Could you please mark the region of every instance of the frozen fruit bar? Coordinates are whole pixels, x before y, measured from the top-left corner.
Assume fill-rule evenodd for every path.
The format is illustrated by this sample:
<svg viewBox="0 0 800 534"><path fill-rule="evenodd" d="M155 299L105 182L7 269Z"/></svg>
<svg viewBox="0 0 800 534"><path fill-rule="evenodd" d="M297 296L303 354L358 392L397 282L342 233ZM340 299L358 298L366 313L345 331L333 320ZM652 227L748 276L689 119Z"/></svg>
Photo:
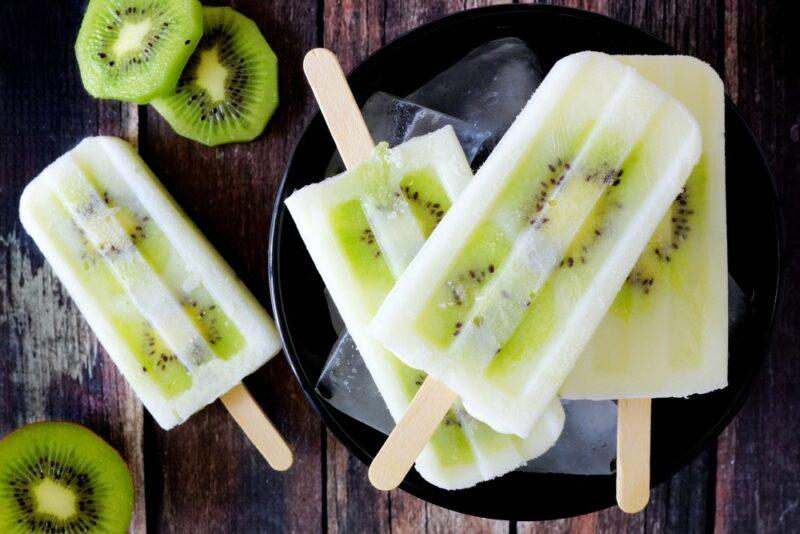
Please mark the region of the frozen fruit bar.
<svg viewBox="0 0 800 534"><path fill-rule="evenodd" d="M558 391L665 213L680 191L701 153L700 131L695 120L681 104L629 67L605 54L584 52L559 60L488 159L387 296L372 325L373 335L408 365L431 374L461 396L466 410L498 431L527 436Z"/></svg>
<svg viewBox="0 0 800 534"><path fill-rule="evenodd" d="M130 145L117 138L99 137L87 138L44 170L24 191L20 207L20 219L88 321L102 344L157 422L167 429L181 422L229 390L278 352L280 344L271 319L234 273L171 198Z"/></svg>
<svg viewBox="0 0 800 534"><path fill-rule="evenodd" d="M367 327L386 295L472 176L471 171L452 128L447 127L430 134L416 138L389 150L385 143L378 146L372 156L346 173L306 187L292 194L286 202L306 246L393 417L399 419L425 378L425 374L405 365L373 338ZM436 431L415 465L421 475L432 483L447 489L463 488L508 472L548 449L556 440L562 428L564 415L559 403L555 401L547 404L540 422L527 439L497 433L469 416L457 403Z"/></svg>
<svg viewBox="0 0 800 534"><path fill-rule="evenodd" d="M724 93L722 81L710 66L694 58L682 56L617 56L618 60L636 68L639 73L681 101L694 114L702 133L703 151L699 162L660 223L561 391L566 397L598 399L670 397L709 392L727 385L728 309L724 142Z"/></svg>

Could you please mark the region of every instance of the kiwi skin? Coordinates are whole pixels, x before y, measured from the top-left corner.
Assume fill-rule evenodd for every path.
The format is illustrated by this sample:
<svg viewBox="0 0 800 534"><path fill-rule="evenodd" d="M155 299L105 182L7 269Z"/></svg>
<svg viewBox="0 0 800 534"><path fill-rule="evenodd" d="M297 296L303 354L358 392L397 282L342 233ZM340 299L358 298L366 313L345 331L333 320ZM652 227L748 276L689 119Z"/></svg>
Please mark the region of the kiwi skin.
<svg viewBox="0 0 800 534"><path fill-rule="evenodd" d="M95 98L126 101L144 104L173 90L185 65L202 36L202 6L198 0L90 0L75 43L75 52L84 88ZM114 42L124 22L134 22L147 16L160 17L153 21L153 27L143 38L146 42L145 47L136 53L130 53L118 58L108 46Z"/></svg>
<svg viewBox="0 0 800 534"><path fill-rule="evenodd" d="M113 533L126 532L133 512L134 489L130 471L118 452L90 430L80 425L67 422L41 422L23 426L0 440L0 532L12 534L34 532L71 534L81 532ZM74 498L69 516L60 518L50 513L37 511L41 505L37 500L35 488L46 481L53 488L62 488L55 493L69 494ZM43 503L51 506L55 503Z"/></svg>
<svg viewBox="0 0 800 534"><path fill-rule="evenodd" d="M262 133L278 104L278 67L277 58L254 21L228 7L203 7L204 35L187 64L175 88L170 94L153 100L151 104L179 135L210 146L228 143L252 141ZM224 98L212 95L209 86L220 87L219 74L226 72L221 88L224 92Z"/></svg>

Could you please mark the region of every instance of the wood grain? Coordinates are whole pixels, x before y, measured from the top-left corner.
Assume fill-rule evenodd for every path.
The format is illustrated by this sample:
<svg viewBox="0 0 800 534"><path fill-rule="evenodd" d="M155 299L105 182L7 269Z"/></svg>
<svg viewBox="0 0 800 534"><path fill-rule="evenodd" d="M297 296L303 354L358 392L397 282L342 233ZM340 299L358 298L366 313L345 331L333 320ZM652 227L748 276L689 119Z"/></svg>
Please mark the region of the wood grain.
<svg viewBox="0 0 800 534"><path fill-rule="evenodd" d="M800 417L798 402L800 398L800 360L796 349L800 343L798 296L800 292L800 257L795 243L800 235L800 180L800 50L800 39L796 25L800 12L796 2L752 2L740 0L727 0L725 4L725 83L732 97L759 140L775 175L783 211L787 248L784 295L784 302L775 327L771 354L742 410L720 438L717 459L715 532L796 532L800 527L800 446L797 439Z"/></svg>
<svg viewBox="0 0 800 534"><path fill-rule="evenodd" d="M266 239L272 200L287 156L314 107L300 69L303 53L322 44L337 52L347 71L392 38L419 25L461 9L494 2L467 0L213 0L205 4L229 4L256 20L280 59L282 103L266 134L254 143L209 150L177 137L152 109L92 100L81 87L72 49L85 0L0 3L4 31L0 32L0 403L0 435L27 421L64 418L88 425L121 451L133 472L138 494L132 532L599 532L794 532L800 530L800 447L795 434L800 425L800 361L797 357L800 283L800 258L790 245L787 263L785 301L775 334L773 353L742 412L720 438L718 448L703 453L675 477L654 489L645 512L628 517L615 508L577 518L541 523L507 523L464 516L427 504L401 491L377 492L368 485L366 468L323 429L280 356L245 382L297 452L297 464L285 474L272 473L218 403L170 433L161 432L146 415L17 221L17 202L23 186L45 166L88 134L116 134L136 144L169 189L266 306ZM800 38L795 26L800 14L795 2L730 0L563 0L555 3L599 11L648 30L684 51L704 59L724 75L726 87L759 138L776 175L783 205L788 244L800 238Z"/></svg>
<svg viewBox="0 0 800 534"><path fill-rule="evenodd" d="M143 458L143 409L88 327L73 302L18 222L17 204L24 185L54 159L88 135L113 134L137 142L136 107L115 103L93 101L81 86L72 47L83 10L81 1L53 3L49 17L40 17L41 7L34 3L0 4L0 14L7 28L24 28L37 19L36 31L0 32L0 56L3 66L0 75L0 132L3 148L0 152L0 347L0 398L5 409L0 410L0 436L25 423L43 420L67 420L83 424L99 434L121 453L132 473L137 493L131 530L143 531L146 519Z"/></svg>
<svg viewBox="0 0 800 534"><path fill-rule="evenodd" d="M419 456L455 401L459 396L443 383L429 375L424 381L404 413L371 463L369 471L369 480L377 489L388 490L397 488L414 465Z"/></svg>
<svg viewBox="0 0 800 534"><path fill-rule="evenodd" d="M218 402L169 433L153 427L152 456L148 458L148 500L150 529L161 532L261 532L317 530L322 523L322 471L319 420L314 416L281 355L244 382L294 449L297 461L291 470L280 474L270 469ZM145 109L139 150L176 199L267 309L267 239L271 209L283 166L311 108L308 90L300 70L302 55L316 44L317 2L292 0L266 2L252 0L235 2L234 8L256 21L279 58L281 105L262 136L252 143L208 148L177 136L152 108Z"/></svg>
<svg viewBox="0 0 800 534"><path fill-rule="evenodd" d="M326 48L316 48L306 53L303 63L303 69L314 96L338 151L348 169L352 168L368 158L373 150L374 143L351 91L340 64L335 54Z"/></svg>
<svg viewBox="0 0 800 534"><path fill-rule="evenodd" d="M639 513L649 502L650 480L651 420L651 399L646 399L622 399L618 401L616 473L616 498L618 506L627 513Z"/></svg>
<svg viewBox="0 0 800 534"><path fill-rule="evenodd" d="M252 396L245 385L240 383L218 398L248 438L272 468L278 471L285 471L291 467L294 461L293 452L283 437Z"/></svg>

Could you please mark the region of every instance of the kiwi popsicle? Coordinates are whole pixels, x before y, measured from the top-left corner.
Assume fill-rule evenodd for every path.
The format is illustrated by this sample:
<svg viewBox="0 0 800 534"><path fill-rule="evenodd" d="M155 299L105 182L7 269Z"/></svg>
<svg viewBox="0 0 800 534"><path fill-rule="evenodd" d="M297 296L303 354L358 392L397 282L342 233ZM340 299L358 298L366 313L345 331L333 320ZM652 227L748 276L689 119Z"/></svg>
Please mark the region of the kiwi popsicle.
<svg viewBox="0 0 800 534"><path fill-rule="evenodd" d="M722 81L710 66L695 58L683 56L617 56L618 60L636 68L640 74L678 99L691 111L700 125L703 141L703 155L637 262L574 369L561 389L561 394L569 398L607 399L630 398L677 397L709 392L727 385L728 310L724 148L724 91Z"/></svg>
<svg viewBox="0 0 800 534"><path fill-rule="evenodd" d="M119 139L110 137L88 138L50 165L26 187L21 199L20 214L23 225L36 242L111 357L156 421L166 430L174 426L230 390L279 351L279 339L270 318L229 267L166 192L131 146Z"/></svg>
<svg viewBox="0 0 800 534"><path fill-rule="evenodd" d="M557 62L523 111L390 292L372 323L371 333L408 365L423 370L461 396L466 410L498 431L526 437L558 391L664 214L680 191L700 155L701 143L697 122L681 104L627 66L605 54L582 51Z"/></svg>
<svg viewBox="0 0 800 534"><path fill-rule="evenodd" d="M371 157L344 173L295 192L286 200L286 204L310 253L392 416L399 419L425 378L424 374L405 365L376 341L368 331L369 323L391 287L472 176L468 163L452 128L448 126L430 134L414 138L390 150L385 143L378 146ZM417 471L432 484L448 489L464 488L508 472L548 449L559 436L564 420L563 410L556 400L548 405L539 423L526 439L497 433L469 416L457 403L443 421L416 462Z"/></svg>

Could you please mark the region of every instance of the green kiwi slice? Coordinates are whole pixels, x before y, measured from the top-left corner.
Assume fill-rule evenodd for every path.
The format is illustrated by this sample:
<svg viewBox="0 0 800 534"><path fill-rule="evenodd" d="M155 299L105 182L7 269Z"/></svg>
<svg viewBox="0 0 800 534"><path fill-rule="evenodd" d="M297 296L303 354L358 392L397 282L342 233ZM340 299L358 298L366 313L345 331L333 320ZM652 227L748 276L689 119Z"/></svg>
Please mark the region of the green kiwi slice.
<svg viewBox="0 0 800 534"><path fill-rule="evenodd" d="M75 50L84 87L91 95L100 98L146 103L157 96L169 93L176 85L183 69L202 35L202 8L198 0L90 0L75 45Z"/></svg>
<svg viewBox="0 0 800 534"><path fill-rule="evenodd" d="M7 534L28 533L118 533L127 531L133 511L134 489L130 472L120 455L101 438L83 426L62 422L44 422L31 424L16 430L0 441L0 531Z"/></svg>
<svg viewBox="0 0 800 534"><path fill-rule="evenodd" d="M228 7L218 8L203 8L204 34L171 94L154 100L152 104L178 134L209 146L226 143L250 141L262 132L278 104L277 58L253 21Z"/></svg>

